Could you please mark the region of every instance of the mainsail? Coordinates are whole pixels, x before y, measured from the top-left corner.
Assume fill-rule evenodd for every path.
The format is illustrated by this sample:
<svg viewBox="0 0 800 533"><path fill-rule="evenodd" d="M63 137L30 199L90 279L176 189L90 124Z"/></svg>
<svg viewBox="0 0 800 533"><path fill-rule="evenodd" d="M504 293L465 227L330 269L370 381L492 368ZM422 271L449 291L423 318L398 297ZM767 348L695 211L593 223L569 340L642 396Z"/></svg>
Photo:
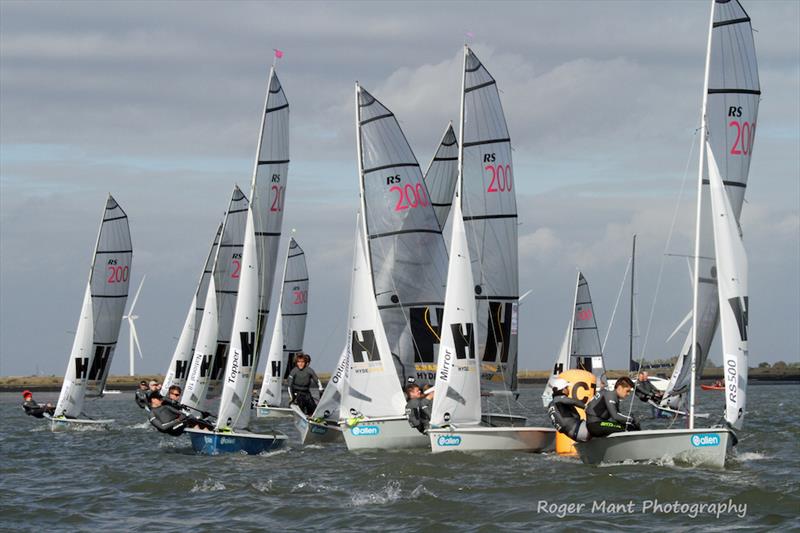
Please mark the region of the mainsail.
<svg viewBox="0 0 800 533"><path fill-rule="evenodd" d="M242 262L242 278L231 335L231 353L226 366L217 428L242 429L249 425L251 390L257 368L268 314L282 225L289 159L289 105L273 66L270 70L258 146L251 185L251 203L248 211Z"/></svg>
<svg viewBox="0 0 800 533"><path fill-rule="evenodd" d="M446 296L442 325L441 343L437 359L436 386L431 415L431 426L441 426L447 424L478 424L481 419L481 394L480 371L477 359L475 328L477 320L472 269L460 202L457 197L453 213Z"/></svg>
<svg viewBox="0 0 800 533"><path fill-rule="evenodd" d="M235 185L225 217L204 304L204 308L187 381L181 402L191 408L203 410L208 396L213 393L218 394L218 386L225 367L229 349L231 328L239 284L243 268L242 252L248 200L239 188Z"/></svg>
<svg viewBox="0 0 800 533"><path fill-rule="evenodd" d="M350 355L350 351L346 346L342 352L332 375L326 386L312 417L316 419L338 420L340 416L340 406L343 388L349 377L350 365L349 361ZM349 335L346 344L349 345L351 341Z"/></svg>
<svg viewBox="0 0 800 533"><path fill-rule="evenodd" d="M458 175L458 145L456 136L451 122L445 131L438 148L425 174L424 179L439 226L443 230L451 208Z"/></svg>
<svg viewBox="0 0 800 533"><path fill-rule="evenodd" d="M210 282L214 261L222 230L221 222L217 229L195 292L193 296L185 322L162 385L161 394L165 396L171 386L176 385L183 388L186 382L199 331L199 327L204 313L204 307Z"/></svg>
<svg viewBox="0 0 800 533"><path fill-rule="evenodd" d="M341 393L340 417L354 416L378 417L403 415L406 402L391 355L382 320L382 314L378 308L373 291L373 286L364 248L363 234L357 226L356 234L349 310L348 315L348 341L346 346L349 376L345 381Z"/></svg>
<svg viewBox="0 0 800 533"><path fill-rule="evenodd" d="M368 92L356 84L357 141L363 220L367 241L367 258L372 274L373 295L377 302L392 355L396 358L404 382L407 377L414 377L421 382L434 380L434 359L439 339L440 321L444 297L447 256L444 240L418 163L394 115Z"/></svg>
<svg viewBox="0 0 800 533"><path fill-rule="evenodd" d="M258 406L280 406L282 397L282 383L289 357L302 351L308 305L309 277L304 253L294 238L290 238L284 270L281 294L278 307L280 311L277 315L270 344L264 375L258 401Z"/></svg>
<svg viewBox="0 0 800 533"><path fill-rule="evenodd" d="M64 380L55 412L56 416L77 417L81 414L85 395L102 395L117 342L122 317L127 300L132 258L132 246L127 215L110 194L106 201L95 247L78 325Z"/></svg>
<svg viewBox="0 0 800 533"><path fill-rule="evenodd" d="M472 51L465 45L463 74L461 123L462 206L475 284L474 290L477 303L478 322L477 329L483 387L487 389L515 389L517 384L517 366L518 250L517 214L510 138L495 81Z"/></svg>
<svg viewBox="0 0 800 533"><path fill-rule="evenodd" d="M721 329L726 402L726 421L738 430L742 428L746 396L748 365L748 311L749 307L748 286L748 266L746 252L743 245L739 227L733 215L733 209L727 195L712 151L710 149L708 160L714 238L718 272L719 303L721 310Z"/></svg>
<svg viewBox="0 0 800 533"><path fill-rule="evenodd" d="M738 223L746 188L754 142L759 101L761 92L752 30L750 18L737 0L717 0L713 7L710 49L706 67L705 115L703 119L706 128L708 148L717 162L735 219ZM699 237L698 277L699 281L697 308L697 353L696 372L698 376L702 373L718 322L719 312L717 269L711 220L708 171L704 161L706 146L706 135L701 135L700 171L702 175L701 213L703 213ZM693 332L689 331L667 391L668 395L682 394L688 390L690 378L690 363Z"/></svg>

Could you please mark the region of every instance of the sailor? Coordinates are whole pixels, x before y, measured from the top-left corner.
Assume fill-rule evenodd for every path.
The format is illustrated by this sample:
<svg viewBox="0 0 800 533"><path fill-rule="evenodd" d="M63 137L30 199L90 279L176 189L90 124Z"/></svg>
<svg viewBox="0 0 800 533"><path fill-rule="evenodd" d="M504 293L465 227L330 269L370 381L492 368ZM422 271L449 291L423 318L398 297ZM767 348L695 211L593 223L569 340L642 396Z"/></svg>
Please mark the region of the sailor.
<svg viewBox="0 0 800 533"><path fill-rule="evenodd" d="M604 437L617 432L640 429L639 425L634 417L621 414L618 409L620 401L626 398L634 387L631 378L623 377L616 381L614 390L601 390L596 395L586 406L587 426L590 434L594 437Z"/></svg>
<svg viewBox="0 0 800 533"><path fill-rule="evenodd" d="M585 409L584 403L579 400L571 398L567 395L568 381L562 378L556 378L552 383L553 390L552 395L552 400L548 407L548 414L555 429L559 432L578 442L585 442L591 439L591 435L588 430L586 421L581 419L580 415L577 410L578 408Z"/></svg>
<svg viewBox="0 0 800 533"><path fill-rule="evenodd" d="M309 366L311 359L308 354L300 353L295 356L295 366L290 373L288 379L288 388L290 403L295 403L307 416L311 416L316 407L316 402L310 392L310 386L315 383L321 394L322 386L319 379L313 369Z"/></svg>
<svg viewBox="0 0 800 533"><path fill-rule="evenodd" d="M54 414L55 408L51 403L41 405L34 401L32 393L28 390L26 390L22 393L24 401L22 406L25 411L26 415L38 418L44 418L45 413L52 416Z"/></svg>
<svg viewBox="0 0 800 533"><path fill-rule="evenodd" d="M646 371L640 371L638 375L635 391L636 397L643 402L648 403L652 401L657 403L661 401L663 394L650 382Z"/></svg>
<svg viewBox="0 0 800 533"><path fill-rule="evenodd" d="M149 391L147 382L143 380L139 382L138 388L135 392L135 399L136 403L140 408L144 409L148 407L148 395Z"/></svg>
<svg viewBox="0 0 800 533"><path fill-rule="evenodd" d="M405 411L409 424L423 434L428 428L430 424L432 405L433 389L427 389L424 394L418 383L411 383L406 386L406 392L408 399Z"/></svg>
<svg viewBox="0 0 800 533"><path fill-rule="evenodd" d="M171 405L167 405L159 392L155 391L150 393L150 407L151 415L149 419L150 423L160 432L175 436L180 436L188 426L201 429L212 429L213 425L206 421L190 416Z"/></svg>

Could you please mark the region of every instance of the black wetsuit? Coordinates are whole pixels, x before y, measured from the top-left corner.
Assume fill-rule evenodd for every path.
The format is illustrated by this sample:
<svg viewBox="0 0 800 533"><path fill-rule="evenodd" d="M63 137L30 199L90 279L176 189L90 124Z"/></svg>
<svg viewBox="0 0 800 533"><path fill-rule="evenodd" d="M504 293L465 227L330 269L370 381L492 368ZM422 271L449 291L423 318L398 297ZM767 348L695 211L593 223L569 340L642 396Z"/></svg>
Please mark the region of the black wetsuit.
<svg viewBox="0 0 800 533"><path fill-rule="evenodd" d="M548 407L548 414L555 429L576 441L583 442L589 440L590 436L585 429L581 430L585 423L581 418L576 408L584 409L586 405L582 402L564 395L558 396L554 396Z"/></svg>
<svg viewBox="0 0 800 533"><path fill-rule="evenodd" d="M405 410L408 421L410 425L422 433L429 427L430 423L432 407L432 401L423 397L421 398L414 398L408 401Z"/></svg>
<svg viewBox="0 0 800 533"><path fill-rule="evenodd" d="M32 399L23 402L22 406L25 411L26 415L31 416L38 418L43 418L45 414L54 415L55 407L48 407L45 405L41 405L36 402Z"/></svg>
<svg viewBox="0 0 800 533"><path fill-rule="evenodd" d="M636 397L643 402L647 403L652 400L652 401L659 402L662 397L662 393L649 381L641 381L636 383L635 393Z"/></svg>
<svg viewBox="0 0 800 533"><path fill-rule="evenodd" d="M307 366L302 369L298 367L293 368L288 377L288 386L291 398L306 415L311 416L316 407L316 402L310 392L310 387L312 383L316 383L316 387L320 387L320 381L313 369Z"/></svg>
<svg viewBox="0 0 800 533"><path fill-rule="evenodd" d="M638 424L633 416L627 416L620 413L618 409L619 402L619 398L615 391L607 390L602 390L586 405L587 427L592 436L597 437L603 437L617 432L626 431L626 429L639 429Z"/></svg>
<svg viewBox="0 0 800 533"><path fill-rule="evenodd" d="M135 392L135 401L138 406L143 409L147 408L149 403L149 397L150 391L146 389L145 390L137 389Z"/></svg>
<svg viewBox="0 0 800 533"><path fill-rule="evenodd" d="M186 428L187 416L183 413L169 405L162 404L161 406L151 408L151 415L149 419L150 423L160 432L175 436L181 435Z"/></svg>

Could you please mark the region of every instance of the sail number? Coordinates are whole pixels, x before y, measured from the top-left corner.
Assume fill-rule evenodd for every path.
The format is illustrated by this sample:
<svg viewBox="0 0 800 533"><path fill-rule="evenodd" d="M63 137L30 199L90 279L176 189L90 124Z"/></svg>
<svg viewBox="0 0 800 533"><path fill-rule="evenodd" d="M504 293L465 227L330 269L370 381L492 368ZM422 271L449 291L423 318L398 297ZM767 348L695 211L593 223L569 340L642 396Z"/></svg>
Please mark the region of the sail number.
<svg viewBox="0 0 800 533"><path fill-rule="evenodd" d="M749 155L752 149L754 139L756 124L747 122L741 122L734 120L729 122L729 128L736 128L735 139L730 151L730 155Z"/></svg>
<svg viewBox="0 0 800 533"><path fill-rule="evenodd" d="M107 270L108 274L107 283L114 283L127 282L129 277L129 266L120 266L108 265Z"/></svg>
<svg viewBox="0 0 800 533"><path fill-rule="evenodd" d="M241 260L239 259L233 259L232 262L234 269L232 273L231 274L231 278L237 279L240 277L241 265Z"/></svg>
<svg viewBox="0 0 800 533"><path fill-rule="evenodd" d="M490 183L487 189L487 192L510 192L512 189L512 172L511 165L495 164L497 165L486 165L485 170L490 171L492 174Z"/></svg>
<svg viewBox="0 0 800 533"><path fill-rule="evenodd" d="M294 290L293 292L295 299L293 302L294 305L304 304L307 303L307 298L308 290Z"/></svg>
<svg viewBox="0 0 800 533"><path fill-rule="evenodd" d="M582 309L577 311L577 319L580 321L584 321L589 320L593 317L591 309Z"/></svg>
<svg viewBox="0 0 800 533"><path fill-rule="evenodd" d="M271 189L274 193L273 200L270 209L271 212L280 212L283 210L284 200L285 194L284 196L285 188L283 185L278 185L272 184Z"/></svg>
<svg viewBox="0 0 800 533"><path fill-rule="evenodd" d="M408 183L403 186L394 185L389 188L390 192L397 192L398 196L395 204L394 211L400 211L422 207L426 207L430 205L427 196L427 192L422 182L420 182L415 185Z"/></svg>

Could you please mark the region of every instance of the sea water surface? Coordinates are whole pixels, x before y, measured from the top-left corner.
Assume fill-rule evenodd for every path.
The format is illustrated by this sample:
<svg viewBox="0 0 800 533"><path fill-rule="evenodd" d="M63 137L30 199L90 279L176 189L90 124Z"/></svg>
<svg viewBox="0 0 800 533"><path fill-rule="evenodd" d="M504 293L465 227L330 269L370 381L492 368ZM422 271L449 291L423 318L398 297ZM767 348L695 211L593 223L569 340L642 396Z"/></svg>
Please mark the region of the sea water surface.
<svg viewBox="0 0 800 533"><path fill-rule="evenodd" d="M745 429L740 432L736 456L725 470L694 468L669 463L594 467L557 455L502 452L432 454L425 451L384 451L349 453L344 445L302 447L290 420L276 425L293 439L286 449L258 456L234 455L211 457L194 455L188 437L168 438L151 428L129 392L87 402L85 411L93 416L117 419L113 429L51 433L44 422L24 415L19 394L0 393L0 415L3 421L0 443L0 529L20 531L131 531L146 528L160 531L326 530L415 531L446 527L459 531L526 531L565 528L588 531L631 530L726 531L734 529L800 530L800 417L797 404L800 384L751 385ZM520 402L534 426L547 424L539 397L542 386L523 387ZM709 412L717 420L723 408L722 393L698 391L699 412ZM37 393L37 402L56 401L58 393ZM644 419L643 427L665 427L668 422ZM638 401L635 411L646 417L647 409ZM269 428L269 423L259 419L255 427ZM698 504L715 504L701 509Z"/></svg>

